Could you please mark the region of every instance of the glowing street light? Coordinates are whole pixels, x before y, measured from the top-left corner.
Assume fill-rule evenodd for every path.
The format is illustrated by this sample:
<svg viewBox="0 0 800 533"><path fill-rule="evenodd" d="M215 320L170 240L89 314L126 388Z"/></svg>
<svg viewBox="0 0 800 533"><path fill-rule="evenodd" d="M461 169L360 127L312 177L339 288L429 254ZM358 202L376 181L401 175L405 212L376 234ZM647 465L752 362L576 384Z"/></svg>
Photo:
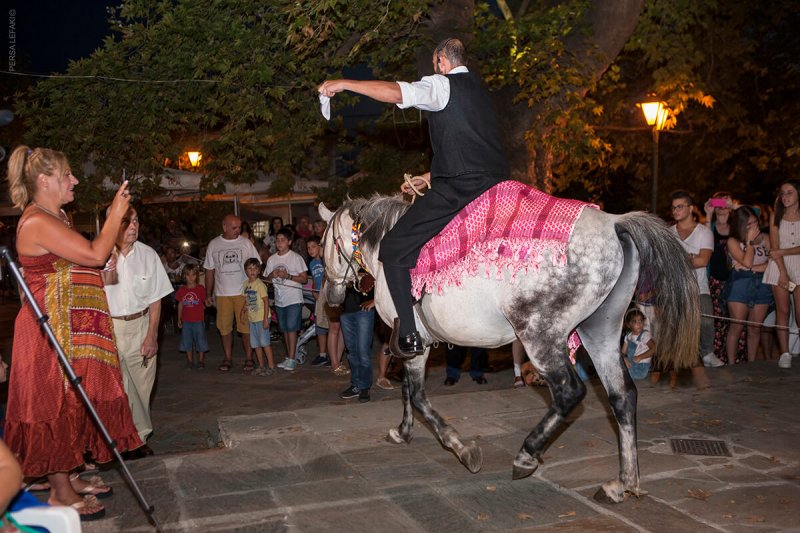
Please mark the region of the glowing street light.
<svg viewBox="0 0 800 533"><path fill-rule="evenodd" d="M188 151L187 154L190 163L193 169L196 169L199 163L202 158L202 153L198 151Z"/></svg>
<svg viewBox="0 0 800 533"><path fill-rule="evenodd" d="M664 129L669 112L664 102L660 101L651 101L636 104L641 108L646 120L647 124L652 127L653 141L653 167L651 187L651 210L655 215L657 212L657 199L658 177L659 132Z"/></svg>

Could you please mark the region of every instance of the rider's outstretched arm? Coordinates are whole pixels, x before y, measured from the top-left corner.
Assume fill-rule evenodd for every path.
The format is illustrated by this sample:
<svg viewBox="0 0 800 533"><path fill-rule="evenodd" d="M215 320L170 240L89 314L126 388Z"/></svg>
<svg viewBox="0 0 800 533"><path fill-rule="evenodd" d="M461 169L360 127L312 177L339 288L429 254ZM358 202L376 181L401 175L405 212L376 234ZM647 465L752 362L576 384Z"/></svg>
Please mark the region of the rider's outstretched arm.
<svg viewBox="0 0 800 533"><path fill-rule="evenodd" d="M322 83L318 88L318 92L324 96L331 97L335 94L346 90L366 96L381 102L397 104L403 102L403 99L400 87L397 82L382 81L376 80L361 80L339 79L337 80L328 80Z"/></svg>

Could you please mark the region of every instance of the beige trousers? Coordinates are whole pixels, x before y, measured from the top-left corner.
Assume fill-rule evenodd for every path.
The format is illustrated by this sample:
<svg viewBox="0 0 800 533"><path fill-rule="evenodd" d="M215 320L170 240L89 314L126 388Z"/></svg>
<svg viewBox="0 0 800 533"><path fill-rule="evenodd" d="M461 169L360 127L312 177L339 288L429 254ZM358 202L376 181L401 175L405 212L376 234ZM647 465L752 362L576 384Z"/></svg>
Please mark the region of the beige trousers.
<svg viewBox="0 0 800 533"><path fill-rule="evenodd" d="M134 423L140 437L144 443L153 430L150 412L150 399L156 376L157 356L149 359L146 367L142 366L141 347L147 332L149 321L149 314L137 319L126 321L115 319L113 321L119 357L124 388L127 395Z"/></svg>

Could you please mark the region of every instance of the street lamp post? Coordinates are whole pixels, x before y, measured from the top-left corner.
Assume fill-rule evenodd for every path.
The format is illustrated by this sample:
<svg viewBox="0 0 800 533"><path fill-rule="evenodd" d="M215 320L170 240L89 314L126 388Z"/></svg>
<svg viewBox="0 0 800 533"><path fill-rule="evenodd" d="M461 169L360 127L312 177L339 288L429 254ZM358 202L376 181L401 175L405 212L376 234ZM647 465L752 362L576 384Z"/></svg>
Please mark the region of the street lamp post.
<svg viewBox="0 0 800 533"><path fill-rule="evenodd" d="M658 158L659 154L659 132L664 128L668 114L668 111L664 103L660 101L653 101L637 104L641 108L648 125L652 127L653 145L653 166L651 188L651 211L657 215L658 178L659 166Z"/></svg>

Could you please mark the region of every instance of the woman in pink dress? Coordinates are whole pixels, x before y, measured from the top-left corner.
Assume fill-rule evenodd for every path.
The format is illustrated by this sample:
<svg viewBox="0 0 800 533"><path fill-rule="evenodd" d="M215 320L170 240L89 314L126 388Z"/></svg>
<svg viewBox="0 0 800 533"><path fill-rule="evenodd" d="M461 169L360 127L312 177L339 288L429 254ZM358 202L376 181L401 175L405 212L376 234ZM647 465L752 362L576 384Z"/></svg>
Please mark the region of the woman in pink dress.
<svg viewBox="0 0 800 533"><path fill-rule="evenodd" d="M99 269L108 260L129 201L126 183L118 190L103 229L94 241L88 241L74 230L62 206L74 200L73 189L77 182L63 153L48 149L19 146L11 155L8 172L9 192L14 205L23 210L17 229L16 249L25 279L38 305L46 315L57 339L100 417L122 452L142 445L134 426L122 383L112 326ZM5 427L6 442L18 459L26 478L47 477L50 487L49 504L73 506L85 521L102 517L106 511L97 498L110 497L111 489L97 480L87 481L69 474L84 463L84 452L89 452L98 462L109 462L113 456L64 371L51 344L43 332L30 305L24 303L16 319Z"/></svg>

